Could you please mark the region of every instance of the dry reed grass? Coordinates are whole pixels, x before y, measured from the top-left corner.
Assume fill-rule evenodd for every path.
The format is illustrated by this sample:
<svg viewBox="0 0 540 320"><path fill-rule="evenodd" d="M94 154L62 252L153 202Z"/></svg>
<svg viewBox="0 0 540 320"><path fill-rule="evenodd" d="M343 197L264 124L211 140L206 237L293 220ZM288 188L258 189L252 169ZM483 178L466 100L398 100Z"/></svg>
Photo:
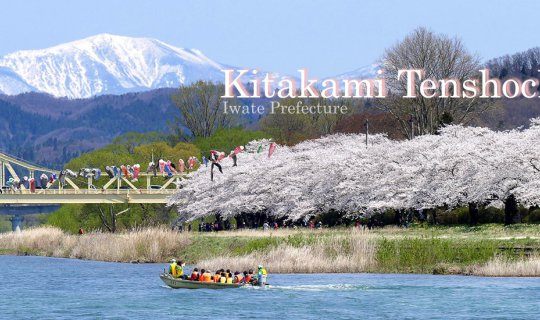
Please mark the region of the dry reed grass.
<svg viewBox="0 0 540 320"><path fill-rule="evenodd" d="M51 227L41 227L10 233L0 234L0 248L15 251L20 254L25 253L58 257L65 257L92 260L126 262L162 262L171 258L176 252L190 244L191 238L189 234L182 234L163 228L152 228L114 234L95 232L78 236L65 233L59 229Z"/></svg>
<svg viewBox="0 0 540 320"><path fill-rule="evenodd" d="M498 256L484 264L472 267L469 273L473 275L482 276L505 277L536 277L540 276L540 256L534 255L529 257L525 257L518 260L510 260L506 258Z"/></svg>
<svg viewBox="0 0 540 320"><path fill-rule="evenodd" d="M342 235L333 235L318 238L314 243L297 247L290 244L282 244L267 251L256 251L240 257L232 256L222 256L199 261L198 266L212 270L223 268L228 268L241 271L251 269L262 263L271 273L330 273L365 272L370 271L375 264L375 256L376 250L374 242L367 231L361 230Z"/></svg>
<svg viewBox="0 0 540 320"><path fill-rule="evenodd" d="M251 237L255 238L266 237L284 237L296 235L325 235L331 233L340 233L337 231L326 229L316 229L312 230L304 228L299 229L287 228L282 228L280 229L271 229L267 230L257 229L238 229L229 231L225 231L202 233L206 236L217 237Z"/></svg>

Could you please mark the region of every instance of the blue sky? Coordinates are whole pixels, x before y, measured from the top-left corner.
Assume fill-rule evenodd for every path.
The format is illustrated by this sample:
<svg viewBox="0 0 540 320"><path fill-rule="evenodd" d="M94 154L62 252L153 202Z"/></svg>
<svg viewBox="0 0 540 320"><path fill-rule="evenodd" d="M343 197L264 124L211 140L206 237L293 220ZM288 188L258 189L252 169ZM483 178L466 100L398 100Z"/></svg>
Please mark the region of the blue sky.
<svg viewBox="0 0 540 320"><path fill-rule="evenodd" d="M294 73L297 68L306 67L311 71L311 76L331 76L373 63L384 51L418 26L425 26L436 32L461 37L470 51L477 53L484 59L524 50L540 45L538 20L540 1L499 1L495 0L467 1L411 1L287 0L259 1L249 0L227 1L136 0L132 1L108 0L79 1L69 0L30 0L20 1L0 0L0 55L23 49L39 49L101 33L156 38L179 47L199 49L209 57L219 62L240 66L246 66L285 73Z"/></svg>

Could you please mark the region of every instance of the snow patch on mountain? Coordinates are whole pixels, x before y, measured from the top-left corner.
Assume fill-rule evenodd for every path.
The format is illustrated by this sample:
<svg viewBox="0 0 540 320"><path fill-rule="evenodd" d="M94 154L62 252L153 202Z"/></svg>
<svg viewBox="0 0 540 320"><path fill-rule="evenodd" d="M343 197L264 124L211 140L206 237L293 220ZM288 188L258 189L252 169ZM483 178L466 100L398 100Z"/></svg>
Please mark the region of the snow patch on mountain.
<svg viewBox="0 0 540 320"><path fill-rule="evenodd" d="M222 81L222 65L210 59L198 50L178 48L155 39L145 38L134 38L105 34L99 35L41 50L20 51L4 56L0 61L0 66L10 70L19 76L28 85L11 88L9 94L25 92L32 88L60 97L84 98L107 93L115 94L166 87L175 87L199 80Z"/></svg>
<svg viewBox="0 0 540 320"><path fill-rule="evenodd" d="M0 93L10 95L12 95L26 92L37 91L37 90L29 85L14 72L10 68L0 67Z"/></svg>

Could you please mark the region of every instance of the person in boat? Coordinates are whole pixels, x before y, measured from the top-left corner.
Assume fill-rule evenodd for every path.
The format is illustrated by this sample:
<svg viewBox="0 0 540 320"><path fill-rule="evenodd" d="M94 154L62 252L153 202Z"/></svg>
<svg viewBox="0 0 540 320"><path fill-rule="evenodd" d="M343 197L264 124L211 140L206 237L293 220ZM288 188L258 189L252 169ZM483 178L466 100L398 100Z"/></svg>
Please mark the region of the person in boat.
<svg viewBox="0 0 540 320"><path fill-rule="evenodd" d="M264 285L266 284L267 276L268 276L267 271L263 266L264 265L259 265L258 268L257 280L259 285Z"/></svg>
<svg viewBox="0 0 540 320"><path fill-rule="evenodd" d="M195 281L199 281L200 274L198 268L194 268L191 274L190 280Z"/></svg>
<svg viewBox="0 0 540 320"><path fill-rule="evenodd" d="M236 284L239 284L244 283L244 278L242 273L241 275L241 273L237 271L233 274L235 275L234 278L233 282Z"/></svg>
<svg viewBox="0 0 540 320"><path fill-rule="evenodd" d="M248 278L247 280L248 275L248 271L243 271L243 280L245 283L249 283Z"/></svg>
<svg viewBox="0 0 540 320"><path fill-rule="evenodd" d="M220 277L220 271L218 270L214 273L213 278L213 282L215 283L219 283Z"/></svg>
<svg viewBox="0 0 540 320"><path fill-rule="evenodd" d="M229 283L229 279L232 279L232 274L230 269L227 269L225 273L226 273L226 282Z"/></svg>
<svg viewBox="0 0 540 320"><path fill-rule="evenodd" d="M223 284L227 283L227 280L226 273L224 272L221 273L220 281L218 282L223 283L225 283Z"/></svg>
<svg viewBox="0 0 540 320"><path fill-rule="evenodd" d="M201 272L200 280L198 281L205 282L212 282L212 274L204 269L202 269Z"/></svg>
<svg viewBox="0 0 540 320"><path fill-rule="evenodd" d="M248 278L246 282L253 284L257 281L257 278L254 273L253 269L249 269Z"/></svg>
<svg viewBox="0 0 540 320"><path fill-rule="evenodd" d="M181 262L179 265L174 258L173 260L172 258L169 268L169 274L173 276L171 277L178 278L183 276L183 267L181 266Z"/></svg>

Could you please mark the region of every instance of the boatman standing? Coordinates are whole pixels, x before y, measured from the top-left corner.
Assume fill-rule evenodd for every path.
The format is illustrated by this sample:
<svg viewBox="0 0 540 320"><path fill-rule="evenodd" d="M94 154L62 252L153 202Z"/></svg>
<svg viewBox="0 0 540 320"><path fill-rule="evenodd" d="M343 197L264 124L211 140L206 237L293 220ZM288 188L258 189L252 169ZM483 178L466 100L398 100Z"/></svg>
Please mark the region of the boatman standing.
<svg viewBox="0 0 540 320"><path fill-rule="evenodd" d="M258 268L258 284L262 286L263 286L266 284L267 278L267 270L262 266L264 265L259 265Z"/></svg>
<svg viewBox="0 0 540 320"><path fill-rule="evenodd" d="M181 260L178 264L175 259L172 259L171 262L169 269L169 274L176 278L183 278L184 276L184 272L183 267L184 269L185 263L182 261Z"/></svg>

